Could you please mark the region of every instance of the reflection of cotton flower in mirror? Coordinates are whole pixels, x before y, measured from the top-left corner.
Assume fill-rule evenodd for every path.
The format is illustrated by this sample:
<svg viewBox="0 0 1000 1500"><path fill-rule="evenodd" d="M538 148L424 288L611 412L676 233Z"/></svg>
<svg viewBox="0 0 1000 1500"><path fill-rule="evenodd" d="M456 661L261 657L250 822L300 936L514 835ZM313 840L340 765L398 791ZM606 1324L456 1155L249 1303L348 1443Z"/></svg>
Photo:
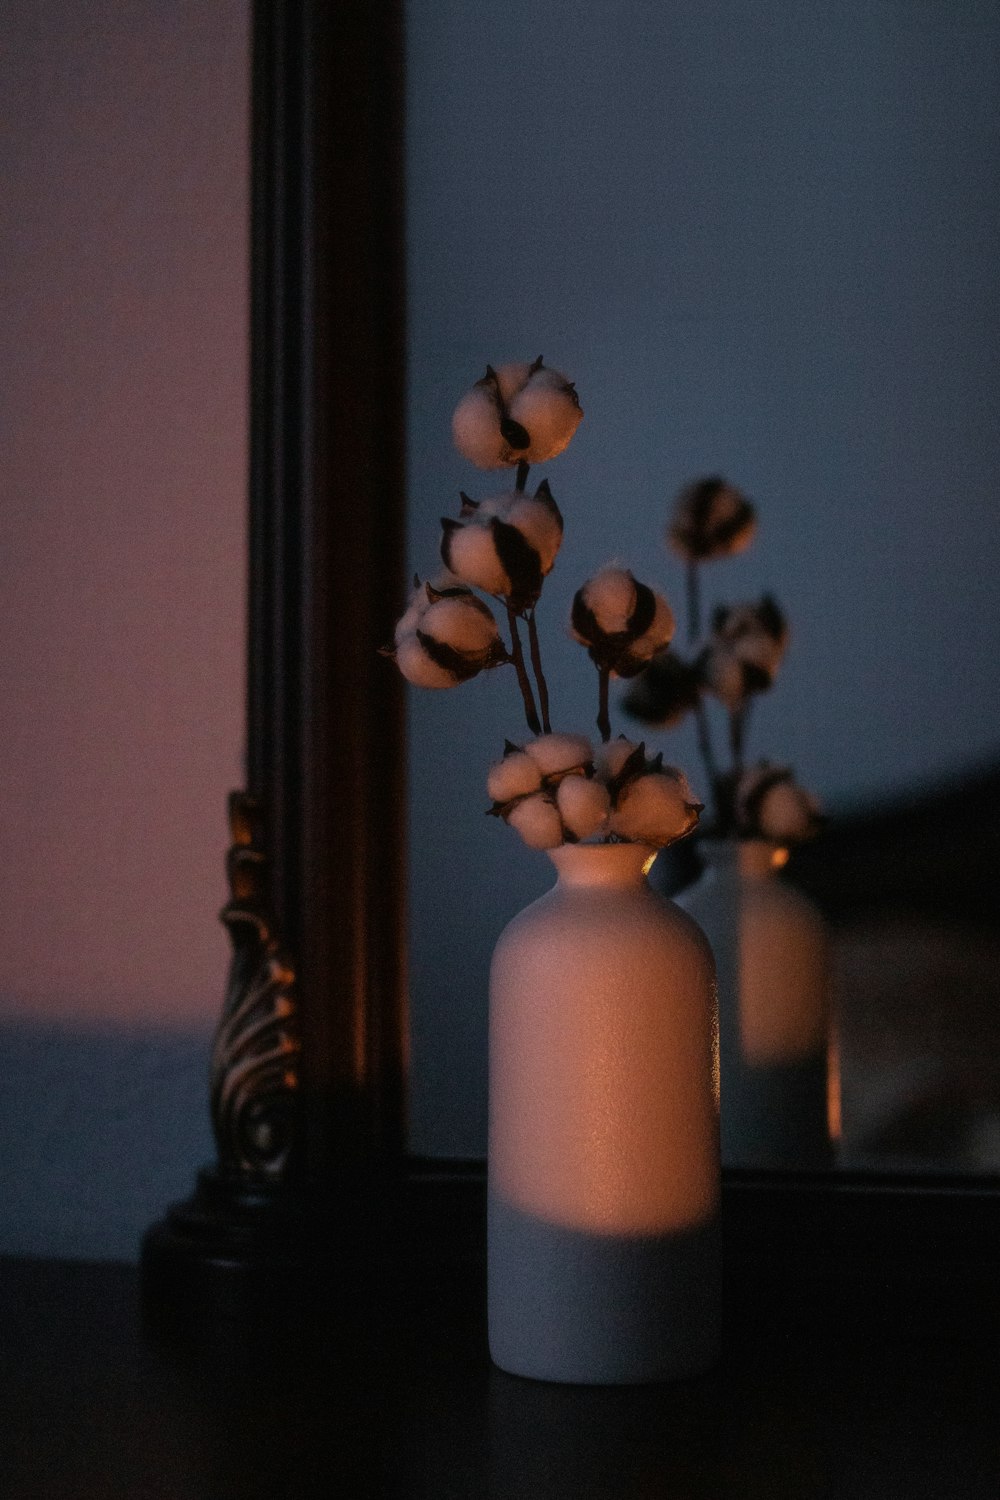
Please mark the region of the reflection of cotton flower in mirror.
<svg viewBox="0 0 1000 1500"><path fill-rule="evenodd" d="M696 480L678 495L667 533L668 545L685 561L698 562L738 554L750 544L756 529L756 518L753 506L739 491L717 475Z"/></svg>
<svg viewBox="0 0 1000 1500"><path fill-rule="evenodd" d="M574 595L571 616L571 630L575 638L587 647L594 663L618 677L631 677L643 668L655 654L667 646L674 633L674 618L666 600L649 587L637 581L629 570L610 564L590 578Z"/></svg>
<svg viewBox="0 0 1000 1500"><path fill-rule="evenodd" d="M763 692L771 687L788 645L789 633L785 616L771 596L766 594L759 602L720 607L714 612L711 637L698 665L706 687L730 709L735 709L751 694Z"/></svg>
<svg viewBox="0 0 1000 1500"><path fill-rule="evenodd" d="M699 671L669 649L656 654L645 670L634 678L622 702L625 712L642 723L659 728L672 728L682 720L688 712L697 706L701 693L702 683Z"/></svg>
<svg viewBox="0 0 1000 1500"><path fill-rule="evenodd" d="M479 468L490 469L545 462L561 453L571 440L583 415L574 385L561 372L545 367L540 357L532 363L522 362L487 367L486 375L459 401L452 419L452 437L459 452Z"/></svg>
<svg viewBox="0 0 1000 1500"><path fill-rule="evenodd" d="M518 610L536 602L544 579L553 567L563 535L563 520L547 482L541 483L534 496L515 491L477 502L464 495L459 519L442 518L441 556L447 568L464 582L510 602Z"/></svg>
<svg viewBox="0 0 1000 1500"><path fill-rule="evenodd" d="M824 820L816 797L796 783L790 769L762 761L744 771L738 780L735 799L737 822L744 836L761 837L777 844L801 842L815 836Z"/></svg>

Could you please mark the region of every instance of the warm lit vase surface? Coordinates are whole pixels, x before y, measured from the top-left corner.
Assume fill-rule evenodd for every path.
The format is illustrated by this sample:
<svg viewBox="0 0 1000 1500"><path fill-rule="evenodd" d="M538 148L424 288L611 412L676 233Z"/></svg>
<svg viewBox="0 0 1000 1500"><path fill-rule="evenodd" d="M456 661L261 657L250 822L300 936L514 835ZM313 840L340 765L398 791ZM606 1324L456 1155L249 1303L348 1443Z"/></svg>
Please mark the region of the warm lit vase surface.
<svg viewBox="0 0 1000 1500"><path fill-rule="evenodd" d="M699 880L676 899L696 920L712 944L718 977L721 1069L721 1158L726 1167L820 1169L833 1164L829 1116L835 1078L830 1076L831 1033L828 940L822 917L805 897L777 879L774 847L764 841L706 840L699 846L705 869Z"/></svg>
<svg viewBox="0 0 1000 1500"><path fill-rule="evenodd" d="M682 1377L707 1368L717 1355L720 1319L718 1065L714 970L709 947L694 921L645 882L649 851L638 845L564 846L551 853L559 876L554 887L507 925L496 946L490 984L489 1333L493 1361L507 1372L547 1380L593 1384L642 1382Z"/></svg>

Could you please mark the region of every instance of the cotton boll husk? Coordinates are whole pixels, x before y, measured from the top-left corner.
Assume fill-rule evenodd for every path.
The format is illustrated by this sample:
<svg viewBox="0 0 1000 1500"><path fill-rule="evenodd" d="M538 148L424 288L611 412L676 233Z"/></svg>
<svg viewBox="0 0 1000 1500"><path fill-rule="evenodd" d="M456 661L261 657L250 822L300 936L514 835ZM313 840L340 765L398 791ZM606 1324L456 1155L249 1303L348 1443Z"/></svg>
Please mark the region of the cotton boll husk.
<svg viewBox="0 0 1000 1500"><path fill-rule="evenodd" d="M562 528L551 507L532 497L517 495L506 516L506 520L520 532L538 554L543 575L547 575L551 571L562 541Z"/></svg>
<svg viewBox="0 0 1000 1500"><path fill-rule="evenodd" d="M496 763L489 770L487 781L487 793L495 803L505 803L516 797L525 796L541 789L542 773L530 756L523 752L515 752Z"/></svg>
<svg viewBox="0 0 1000 1500"><path fill-rule="evenodd" d="M508 823L514 828L529 847L540 850L557 847L563 843L563 828L559 813L554 803L542 794L535 794L516 804L507 816Z"/></svg>
<svg viewBox="0 0 1000 1500"><path fill-rule="evenodd" d="M577 735L553 733L538 738L525 746L525 753L530 756L544 776L558 775L584 766L592 761L594 752L591 743L586 737Z"/></svg>
<svg viewBox="0 0 1000 1500"><path fill-rule="evenodd" d="M613 780L619 775L625 764L638 748L638 744L622 736L614 740L601 745L597 753L595 765L597 774L603 781L608 782Z"/></svg>
<svg viewBox="0 0 1000 1500"><path fill-rule="evenodd" d="M542 368L533 373L521 390L509 400L508 410L511 418L523 426L530 436L531 444L523 456L530 463L546 462L562 453L571 440L582 417L578 400L566 377L558 371Z"/></svg>
<svg viewBox="0 0 1000 1500"><path fill-rule="evenodd" d="M585 839L605 829L610 812L610 797L606 786L598 780L569 775L560 782L557 793L557 805L565 827L579 839Z"/></svg>
<svg viewBox="0 0 1000 1500"><path fill-rule="evenodd" d="M423 615L419 626L425 634L470 658L488 657L495 648L499 639L496 623L488 608L480 601L469 596L456 599L444 598L432 603Z"/></svg>
<svg viewBox="0 0 1000 1500"><path fill-rule="evenodd" d="M627 570L615 567L608 567L600 571L585 583L580 591L584 603L593 615L600 630L607 635L621 634L626 631L636 604L635 580Z"/></svg>
<svg viewBox="0 0 1000 1500"><path fill-rule="evenodd" d="M456 407L452 419L452 434L454 445L460 454L477 467L488 470L507 466L510 462L509 448L502 436L500 428L501 412L490 385L477 385L463 396Z"/></svg>
<svg viewBox="0 0 1000 1500"><path fill-rule="evenodd" d="M416 686L431 689L442 689L456 686L459 679L446 669L431 660L415 635L406 637L397 643L395 654L396 665L406 680Z"/></svg>
<svg viewBox="0 0 1000 1500"><path fill-rule="evenodd" d="M619 804L611 816L611 830L622 838L659 847L675 841L693 829L698 822L698 809L689 786L683 777L654 772L635 778L622 792Z"/></svg>
<svg viewBox="0 0 1000 1500"><path fill-rule="evenodd" d="M809 838L815 830L819 810L816 801L810 794L790 780L782 780L775 785L763 795L757 818L758 827L764 837L778 843L785 842L797 842Z"/></svg>
<svg viewBox="0 0 1000 1500"><path fill-rule="evenodd" d="M491 528L474 522L449 529L442 541L444 561L462 581L492 594L501 596L510 592L512 583L498 556Z"/></svg>

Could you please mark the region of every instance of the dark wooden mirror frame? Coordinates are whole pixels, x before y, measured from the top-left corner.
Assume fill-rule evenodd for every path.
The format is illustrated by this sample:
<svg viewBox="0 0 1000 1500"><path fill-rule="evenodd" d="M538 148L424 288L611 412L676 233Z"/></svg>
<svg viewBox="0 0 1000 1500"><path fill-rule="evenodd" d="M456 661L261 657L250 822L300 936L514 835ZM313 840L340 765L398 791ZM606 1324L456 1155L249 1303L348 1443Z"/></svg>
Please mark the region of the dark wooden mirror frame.
<svg viewBox="0 0 1000 1500"><path fill-rule="evenodd" d="M256 0L253 33L252 392L247 789L232 798L231 901L223 914L235 945L232 972L213 1061L212 1107L219 1163L201 1174L196 1193L145 1236L143 1286L149 1303L177 1311L245 1304L334 1246L344 1252L399 1224L438 1262L482 1255L484 1189L483 1163L432 1163L408 1157L406 1146L405 747L402 683L375 654L391 633L404 591L405 280L403 220L403 0ZM764 1267L785 1285L940 1291L943 1286L991 1286L999 1217L997 1182L725 1172L723 1185L727 1265L740 1278Z"/></svg>

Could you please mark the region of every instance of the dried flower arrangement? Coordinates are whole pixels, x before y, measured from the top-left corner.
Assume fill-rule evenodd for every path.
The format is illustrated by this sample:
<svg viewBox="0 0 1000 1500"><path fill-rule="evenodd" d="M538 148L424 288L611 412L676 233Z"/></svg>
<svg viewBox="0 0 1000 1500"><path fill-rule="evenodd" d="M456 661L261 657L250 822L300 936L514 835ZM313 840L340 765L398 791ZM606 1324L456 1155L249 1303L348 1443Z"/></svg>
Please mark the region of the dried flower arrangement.
<svg viewBox="0 0 1000 1500"><path fill-rule="evenodd" d="M566 449L583 417L574 384L539 360L494 366L460 399L452 420L452 438L460 454L481 470L515 469L515 488L477 501L462 493L459 516L442 520L441 556L445 570L428 582L415 578L413 592L387 652L412 685L440 689L455 687L483 671L513 666L531 739L522 744L506 741L504 757L488 770L489 813L510 824L530 847L549 850L565 843L639 843L658 849L692 832L702 811L682 772L622 736L612 741L609 707L609 681L638 675L670 645L675 621L666 600L623 568L609 565L583 584L574 597L570 628L597 668L599 749L580 734L554 732L536 618L537 604L562 542L563 519L546 479L530 494L526 492L530 466L552 460ZM492 609L480 594L489 595L505 612L510 644L504 641ZM527 654L520 634L522 622L527 634Z"/></svg>
<svg viewBox="0 0 1000 1500"><path fill-rule="evenodd" d="M702 628L700 569L705 562L727 558L746 550L757 533L756 511L748 499L720 476L710 476L690 484L678 495L665 537L669 547L686 565L689 656L683 657L673 649L661 651L634 682L624 700L625 711L645 725L671 729L690 713L694 715L699 746L711 792L712 814L707 832L719 837L763 839L780 846L805 840L817 832L822 820L817 800L796 782L790 768L764 760L745 765L744 752L749 718L754 697L771 689L788 645L789 631L785 615L769 593L757 601L715 607L706 633ZM713 743L707 699L716 699L728 718L729 766L720 766Z"/></svg>

